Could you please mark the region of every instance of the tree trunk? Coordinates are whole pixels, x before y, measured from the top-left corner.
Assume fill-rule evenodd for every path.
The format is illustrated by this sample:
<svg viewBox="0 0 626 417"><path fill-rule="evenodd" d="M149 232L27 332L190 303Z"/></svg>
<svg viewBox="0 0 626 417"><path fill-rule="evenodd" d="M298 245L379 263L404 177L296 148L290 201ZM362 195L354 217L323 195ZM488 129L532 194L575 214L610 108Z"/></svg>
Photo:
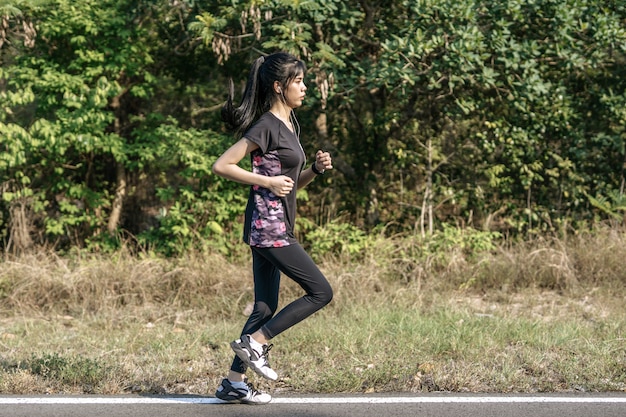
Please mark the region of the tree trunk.
<svg viewBox="0 0 626 417"><path fill-rule="evenodd" d="M428 155L427 160L426 184L426 188L424 197L425 201L425 206L427 211L428 223L428 227L429 235L432 235L434 231L433 208L433 147L432 140L430 137L427 142L427 151Z"/></svg>
<svg viewBox="0 0 626 417"><path fill-rule="evenodd" d="M324 109L322 109L316 119L315 125L317 132L323 143L325 143L328 137L327 117L326 113Z"/></svg>
<svg viewBox="0 0 626 417"><path fill-rule="evenodd" d="M30 205L25 197L22 197L17 200L10 203L10 216L9 225L10 229L8 247L9 248L13 245L16 253L23 253L28 251L33 246L33 242L30 234L32 223Z"/></svg>
<svg viewBox="0 0 626 417"><path fill-rule="evenodd" d="M116 190L112 205L112 208L107 227L109 233L112 237L114 235L120 223L123 206L123 202L126 195L126 185L127 185L125 168L123 164L117 162L116 171Z"/></svg>

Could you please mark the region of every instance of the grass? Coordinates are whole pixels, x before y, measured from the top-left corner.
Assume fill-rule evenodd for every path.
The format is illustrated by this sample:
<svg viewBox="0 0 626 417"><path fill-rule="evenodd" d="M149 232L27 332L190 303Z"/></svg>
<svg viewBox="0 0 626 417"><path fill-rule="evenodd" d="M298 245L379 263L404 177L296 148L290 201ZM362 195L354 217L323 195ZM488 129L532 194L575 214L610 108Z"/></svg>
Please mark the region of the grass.
<svg viewBox="0 0 626 417"><path fill-rule="evenodd" d="M401 251L407 242L384 242L358 257L340 256L319 263L335 289L335 300L318 314L276 338L270 361L281 377L274 384L249 375L260 386L273 392L373 392L396 391L513 392L626 391L626 319L623 260L626 250L623 233L612 232L560 240L531 242L469 256L452 251L436 256L448 262L417 261ZM148 256L133 257L121 251L113 256L59 257L51 253L3 257L0 277L0 393L8 394L65 393L187 393L211 395L233 359L228 344L240 331L252 290L248 260L227 260L217 255L193 254L181 259L160 259ZM283 281L281 304L300 295L299 289L287 280Z"/></svg>

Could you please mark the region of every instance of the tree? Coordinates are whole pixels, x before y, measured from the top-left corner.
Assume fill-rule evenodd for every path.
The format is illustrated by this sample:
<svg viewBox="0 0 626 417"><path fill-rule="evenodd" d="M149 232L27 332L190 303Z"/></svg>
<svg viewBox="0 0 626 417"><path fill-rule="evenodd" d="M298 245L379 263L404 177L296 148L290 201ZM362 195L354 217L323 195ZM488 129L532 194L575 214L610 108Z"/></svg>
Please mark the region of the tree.
<svg viewBox="0 0 626 417"><path fill-rule="evenodd" d="M86 241L96 242L107 234L116 234L123 224L124 204L146 197L138 209L147 210L159 203L154 191L142 190L158 188L159 175L170 177L184 170L205 146L207 136L222 137L210 130L182 152L179 148L181 136L188 135L185 117L175 121L171 118L187 112L178 108L204 91L188 87L186 80L196 75L185 69L189 65L183 56L172 58L170 53L183 35L168 38L165 34L171 26L160 24L179 12L176 7L124 0L82 1L78 4L65 0L55 0L52 8L26 4L23 14L37 24L38 37L32 49L15 56L14 62L1 70L4 92L0 99L7 116L0 123L1 138L4 203L12 207L17 201L28 210L29 225L39 224L31 233L40 233L39 241L53 240L57 246L82 245ZM141 216L124 225L127 231L138 231L136 224L142 222ZM165 189L172 188L172 178L165 178ZM208 169L206 165L198 169L206 175Z"/></svg>
<svg viewBox="0 0 626 417"><path fill-rule="evenodd" d="M319 225L339 216L367 232L383 224L388 232L420 231L425 235L448 223L518 233L553 230L563 224L590 221L609 216L608 198L617 202L624 191L626 75L626 6L606 0L510 0L457 2L446 0L377 1L301 0L181 0L170 2L115 0L65 0L0 2L1 30L0 111L0 230L6 247L51 244L59 248L87 245L94 249L115 245L120 235L173 254L192 246L227 247L236 238L245 194L240 186L210 175L210 164L233 140L218 117L229 77L243 88L250 62L261 54L285 49L305 59L309 68L307 105L298 110L306 150L327 149L333 153L336 171L317 180L301 197L301 217Z"/></svg>
<svg viewBox="0 0 626 417"><path fill-rule="evenodd" d="M553 227L565 215L584 216L588 205L583 192L595 189L598 183L613 188L622 182L624 151L623 118L615 113L614 103L621 103L624 96L624 9L613 2L540 0L531 2L512 0L495 2L473 1L468 2L434 1L401 2L379 21L379 28L393 34L382 42L382 51L368 77L369 89L383 88L388 111L377 112L383 120L372 125L387 130L377 136L403 138L388 142L389 152L380 154L395 157L389 165L413 163L413 182L425 199L435 195L440 221L455 220L519 231ZM392 188L408 186L405 180L389 188L388 196L398 198ZM488 224L495 214L502 218L500 225ZM437 170L427 169L433 166L433 142Z"/></svg>

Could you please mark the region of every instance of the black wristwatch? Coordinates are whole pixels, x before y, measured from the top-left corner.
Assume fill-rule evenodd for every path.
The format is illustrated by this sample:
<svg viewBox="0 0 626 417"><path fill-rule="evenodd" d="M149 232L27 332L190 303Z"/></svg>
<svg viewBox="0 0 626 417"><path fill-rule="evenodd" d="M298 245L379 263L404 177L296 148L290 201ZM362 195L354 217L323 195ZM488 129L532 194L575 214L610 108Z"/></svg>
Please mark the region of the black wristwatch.
<svg viewBox="0 0 626 417"><path fill-rule="evenodd" d="M313 163L311 167L312 171L317 175L323 175L325 171L325 170L320 171L320 170L317 169L316 164L317 163Z"/></svg>

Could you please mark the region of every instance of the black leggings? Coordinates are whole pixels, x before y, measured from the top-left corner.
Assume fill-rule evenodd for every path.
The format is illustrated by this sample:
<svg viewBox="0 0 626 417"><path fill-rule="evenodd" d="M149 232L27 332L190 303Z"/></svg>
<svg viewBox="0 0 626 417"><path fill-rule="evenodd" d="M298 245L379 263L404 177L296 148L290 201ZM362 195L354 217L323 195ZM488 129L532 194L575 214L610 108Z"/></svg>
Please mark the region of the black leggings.
<svg viewBox="0 0 626 417"><path fill-rule="evenodd" d="M262 248L252 247L254 290L255 301L253 310L242 330L242 335L251 334L260 329L267 339L271 339L308 317L332 301L333 291L327 280L313 261L298 243L278 248ZM285 306L279 313L275 315L278 305L281 272L293 280L303 288L307 294ZM247 366L236 356L230 370L244 374Z"/></svg>

